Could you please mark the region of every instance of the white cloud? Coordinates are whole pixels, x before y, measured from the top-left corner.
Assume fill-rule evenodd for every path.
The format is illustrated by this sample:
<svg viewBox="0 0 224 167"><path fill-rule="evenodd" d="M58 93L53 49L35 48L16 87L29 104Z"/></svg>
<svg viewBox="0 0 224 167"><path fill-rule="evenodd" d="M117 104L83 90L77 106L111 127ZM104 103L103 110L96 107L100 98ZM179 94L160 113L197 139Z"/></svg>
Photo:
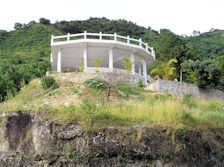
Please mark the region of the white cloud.
<svg viewBox="0 0 224 167"><path fill-rule="evenodd" d="M0 19L0 29L12 30L15 22L26 23L32 20L37 20L41 17L49 18L53 23L57 20L78 20L87 19L90 17L106 17L110 19L125 19L146 27L150 26L154 29L158 30L161 28L167 28L179 34L190 34L193 30L208 31L211 27L222 29L224 29L224 24L223 20L224 12L223 8L224 4L224 0L138 0L140 1L132 0L84 0L80 1L74 0L39 0L35 1L27 0L5 0L1 2Z"/></svg>

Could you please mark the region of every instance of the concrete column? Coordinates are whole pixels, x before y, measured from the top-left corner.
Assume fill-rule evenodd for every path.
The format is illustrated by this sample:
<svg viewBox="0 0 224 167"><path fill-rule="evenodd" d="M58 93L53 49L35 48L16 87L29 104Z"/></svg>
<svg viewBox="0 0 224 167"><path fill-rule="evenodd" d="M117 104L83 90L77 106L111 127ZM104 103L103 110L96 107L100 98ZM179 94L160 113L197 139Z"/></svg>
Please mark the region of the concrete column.
<svg viewBox="0 0 224 167"><path fill-rule="evenodd" d="M60 72L61 74L61 49L58 50L58 54L57 67L57 72Z"/></svg>
<svg viewBox="0 0 224 167"><path fill-rule="evenodd" d="M50 57L50 62L53 62L53 58L52 51Z"/></svg>
<svg viewBox="0 0 224 167"><path fill-rule="evenodd" d="M86 45L83 49L83 54L84 68L84 72L88 71L87 70L87 49Z"/></svg>
<svg viewBox="0 0 224 167"><path fill-rule="evenodd" d="M109 48L109 69L112 73L113 71L113 48Z"/></svg>
<svg viewBox="0 0 224 167"><path fill-rule="evenodd" d="M132 65L131 74L134 75L135 75L135 68L134 55L135 54L131 53L131 57Z"/></svg>
<svg viewBox="0 0 224 167"><path fill-rule="evenodd" d="M142 62L143 66L143 76L145 79L145 85L147 85L147 69L145 60L143 58Z"/></svg>
<svg viewBox="0 0 224 167"><path fill-rule="evenodd" d="M141 70L142 72L141 67L141 65L139 63L138 70L139 75L141 75Z"/></svg>

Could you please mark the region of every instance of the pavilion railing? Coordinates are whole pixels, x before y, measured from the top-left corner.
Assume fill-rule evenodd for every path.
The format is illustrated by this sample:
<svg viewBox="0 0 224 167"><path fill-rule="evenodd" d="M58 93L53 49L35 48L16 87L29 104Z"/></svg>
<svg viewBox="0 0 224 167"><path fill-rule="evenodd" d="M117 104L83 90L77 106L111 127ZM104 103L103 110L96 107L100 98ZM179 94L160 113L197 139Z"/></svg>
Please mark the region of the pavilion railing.
<svg viewBox="0 0 224 167"><path fill-rule="evenodd" d="M116 33L112 34L103 34L102 32L98 33L88 33L85 31L84 33L72 34L68 33L67 35L57 36L51 36L51 44L53 44L59 42L71 41L78 40L85 40L89 39L96 40L108 40L112 41L125 43L129 45L133 45L138 46L142 49L146 51L147 53L151 53L155 60L155 52L153 48L148 45L148 43L143 42L141 38L139 39L130 38L129 36L125 37L126 36L117 35Z"/></svg>

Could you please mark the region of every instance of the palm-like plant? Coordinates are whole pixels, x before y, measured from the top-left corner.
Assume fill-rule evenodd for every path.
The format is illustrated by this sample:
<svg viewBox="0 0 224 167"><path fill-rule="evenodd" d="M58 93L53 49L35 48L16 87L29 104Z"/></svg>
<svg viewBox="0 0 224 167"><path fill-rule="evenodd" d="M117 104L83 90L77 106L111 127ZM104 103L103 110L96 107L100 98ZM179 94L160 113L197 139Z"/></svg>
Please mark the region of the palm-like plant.
<svg viewBox="0 0 224 167"><path fill-rule="evenodd" d="M173 77L175 73L176 69L173 65L173 63L177 63L177 60L176 59L172 59L170 60L166 63L164 63L158 68L153 69L150 73L151 75L154 74L155 74L161 77L166 80L171 80Z"/></svg>
<svg viewBox="0 0 224 167"><path fill-rule="evenodd" d="M130 74L130 72L132 68L133 63L131 59L132 58L126 57L123 59L124 64L123 65L128 74Z"/></svg>

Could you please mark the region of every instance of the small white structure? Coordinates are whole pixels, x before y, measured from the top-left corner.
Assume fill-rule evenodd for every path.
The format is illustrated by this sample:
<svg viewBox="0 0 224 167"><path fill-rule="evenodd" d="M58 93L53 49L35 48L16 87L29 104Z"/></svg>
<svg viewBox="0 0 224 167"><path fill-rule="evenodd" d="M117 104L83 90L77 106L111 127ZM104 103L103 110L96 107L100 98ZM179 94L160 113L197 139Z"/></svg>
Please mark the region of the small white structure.
<svg viewBox="0 0 224 167"><path fill-rule="evenodd" d="M126 72L124 68L124 64L123 59L126 57L130 57L133 63L131 73L131 75L141 75L146 85L147 79L147 68L155 59L155 52L152 47L149 46L140 39L135 39L118 35L116 33L112 34L94 33L88 33L85 31L84 33L74 34L69 34L61 36L51 36L51 66L53 71L61 73L64 72L71 72L77 70L75 69L83 65L84 65L84 72L91 73L97 72L94 64L94 60L99 59L103 60L100 67L97 70L101 72L110 73L116 73L121 74Z"/></svg>

